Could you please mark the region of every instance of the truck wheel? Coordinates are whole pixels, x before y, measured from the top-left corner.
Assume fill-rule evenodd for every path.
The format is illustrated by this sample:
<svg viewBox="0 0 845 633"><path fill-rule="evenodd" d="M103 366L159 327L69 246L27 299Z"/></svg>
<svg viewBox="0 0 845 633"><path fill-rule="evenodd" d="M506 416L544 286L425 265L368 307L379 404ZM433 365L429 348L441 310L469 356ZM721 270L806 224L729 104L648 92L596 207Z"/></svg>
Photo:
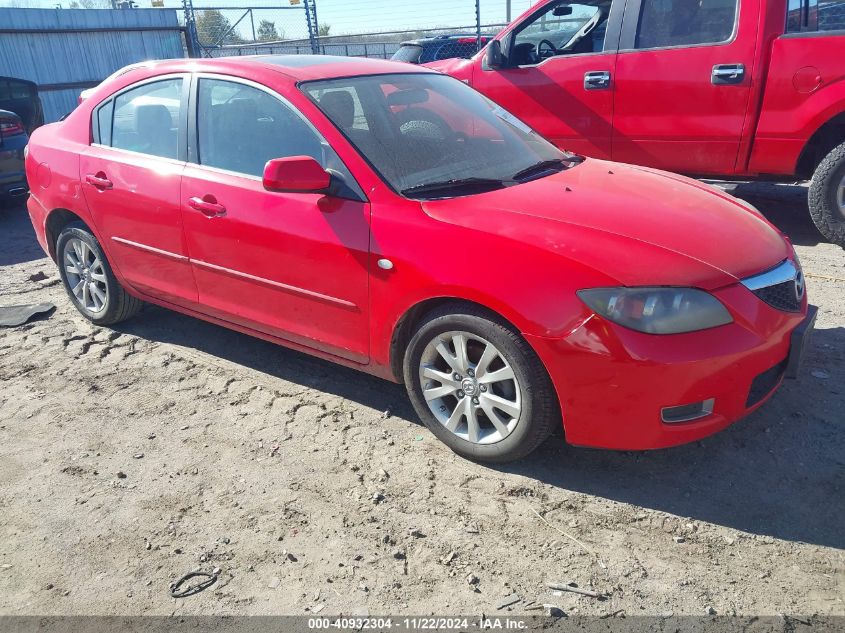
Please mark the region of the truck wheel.
<svg viewBox="0 0 845 633"><path fill-rule="evenodd" d="M845 142L833 149L819 164L811 180L809 191L809 210L814 223L823 236L833 243L845 248Z"/></svg>
<svg viewBox="0 0 845 633"><path fill-rule="evenodd" d="M470 459L486 462L506 462L524 457L540 445L561 422L556 394L544 367L526 341L510 327L491 314L472 306L450 304L431 312L418 327L407 348L404 360L404 379L411 400L418 414L429 429L453 451Z"/></svg>

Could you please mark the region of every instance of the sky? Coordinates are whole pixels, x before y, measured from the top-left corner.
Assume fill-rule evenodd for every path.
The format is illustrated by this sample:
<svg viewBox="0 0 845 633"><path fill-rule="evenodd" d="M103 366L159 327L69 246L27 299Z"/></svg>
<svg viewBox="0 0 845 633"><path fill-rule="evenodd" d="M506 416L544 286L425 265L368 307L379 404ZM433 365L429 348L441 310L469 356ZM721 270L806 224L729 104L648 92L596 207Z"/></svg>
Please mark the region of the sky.
<svg viewBox="0 0 845 633"><path fill-rule="evenodd" d="M316 0L318 23L331 25L330 35L334 35L446 27L462 27L475 25L475 0ZM290 6L291 0L194 0L195 9L205 6L258 6L267 8L254 11L254 18L257 24L261 19L267 19L276 23L277 29L284 31L286 38L307 37L304 12ZM482 24L506 23L506 0L480 0ZM54 8L59 4L66 8L72 0L0 0L0 6L10 6ZM512 18L517 17L537 0L511 0ZM181 7L181 0L164 0L166 7ZM233 22L239 18L242 12L227 11L226 16ZM152 0L135 0L140 8L149 8ZM87 0L96 4L108 4L108 0ZM246 19L241 26L248 26ZM76 0L81 4L85 4L84 0Z"/></svg>

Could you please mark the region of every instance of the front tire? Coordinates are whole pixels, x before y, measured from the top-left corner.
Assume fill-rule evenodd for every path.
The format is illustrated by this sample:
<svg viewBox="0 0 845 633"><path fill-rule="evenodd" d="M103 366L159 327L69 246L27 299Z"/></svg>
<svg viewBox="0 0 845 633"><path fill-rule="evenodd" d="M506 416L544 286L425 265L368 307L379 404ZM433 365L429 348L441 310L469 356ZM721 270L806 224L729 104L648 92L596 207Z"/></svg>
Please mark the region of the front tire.
<svg viewBox="0 0 845 633"><path fill-rule="evenodd" d="M831 242L845 248L845 142L833 149L819 164L811 180L808 197L810 213L814 223L823 236Z"/></svg>
<svg viewBox="0 0 845 633"><path fill-rule="evenodd" d="M128 294L119 284L99 244L89 228L80 222L69 223L61 232L55 245L60 276L68 295L78 310L85 318L98 325L109 325L118 323L134 316L141 309L142 301Z"/></svg>
<svg viewBox="0 0 845 633"><path fill-rule="evenodd" d="M405 354L403 369L405 384L415 410L429 429L454 452L473 460L498 463L520 459L535 450L550 434L555 425L561 423L558 402L550 379L538 357L524 339L506 323L494 315L476 307L451 304L437 309L426 316L411 339Z"/></svg>

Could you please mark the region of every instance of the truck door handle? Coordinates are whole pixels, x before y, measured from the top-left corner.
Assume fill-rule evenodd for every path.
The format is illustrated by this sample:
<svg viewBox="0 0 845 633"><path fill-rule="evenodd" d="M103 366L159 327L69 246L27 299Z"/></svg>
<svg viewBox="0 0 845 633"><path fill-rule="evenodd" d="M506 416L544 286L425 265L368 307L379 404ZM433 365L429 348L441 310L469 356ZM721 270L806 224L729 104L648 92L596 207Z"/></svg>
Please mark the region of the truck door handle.
<svg viewBox="0 0 845 633"><path fill-rule="evenodd" d="M109 190L113 188L113 184L106 176L104 172L97 172L97 174L87 174L85 177L85 182L100 190Z"/></svg>
<svg viewBox="0 0 845 633"><path fill-rule="evenodd" d="M610 88L611 78L611 73L607 71L589 71L584 74L584 90L602 90Z"/></svg>
<svg viewBox="0 0 845 633"><path fill-rule="evenodd" d="M225 206L218 204L216 198L209 194L208 194L203 197L191 197L188 201L188 205L193 209L199 211L209 218L220 217L226 215L226 210Z"/></svg>
<svg viewBox="0 0 845 633"><path fill-rule="evenodd" d="M712 67L711 82L714 85L732 85L741 83L744 80L745 70L744 64L717 64Z"/></svg>

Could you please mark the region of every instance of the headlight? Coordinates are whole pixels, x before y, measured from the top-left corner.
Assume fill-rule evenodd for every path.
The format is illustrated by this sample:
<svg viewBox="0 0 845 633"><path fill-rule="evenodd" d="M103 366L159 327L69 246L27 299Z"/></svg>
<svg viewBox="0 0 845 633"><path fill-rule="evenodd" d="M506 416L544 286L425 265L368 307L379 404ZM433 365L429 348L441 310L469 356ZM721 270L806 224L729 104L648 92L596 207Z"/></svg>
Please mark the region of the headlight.
<svg viewBox="0 0 845 633"><path fill-rule="evenodd" d="M692 288L642 287L631 288L622 287L618 288L598 288L577 291L579 298L598 314L622 326L642 332L656 334L673 334L701 330L731 323L733 319L722 303L709 293Z"/></svg>

